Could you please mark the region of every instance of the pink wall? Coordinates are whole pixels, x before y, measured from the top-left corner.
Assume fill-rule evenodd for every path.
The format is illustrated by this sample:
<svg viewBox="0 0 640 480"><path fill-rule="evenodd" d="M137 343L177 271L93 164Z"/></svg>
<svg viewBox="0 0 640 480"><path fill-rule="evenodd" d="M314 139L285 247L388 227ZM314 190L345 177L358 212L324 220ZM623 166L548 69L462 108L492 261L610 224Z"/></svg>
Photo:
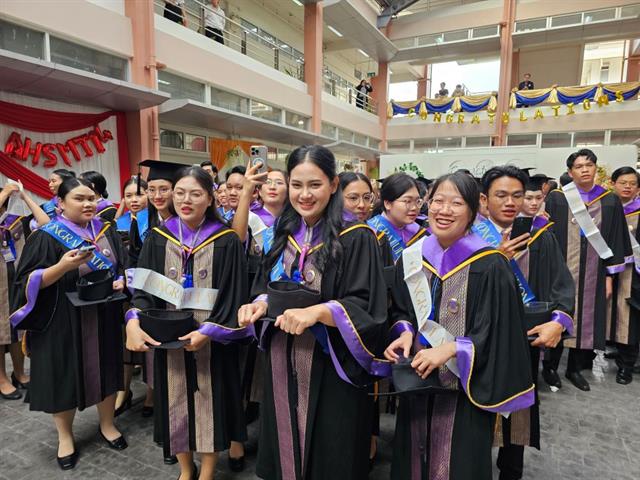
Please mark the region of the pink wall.
<svg viewBox="0 0 640 480"><path fill-rule="evenodd" d="M377 138L382 138L382 128L379 123L378 116L360 110L326 93L323 93L322 113L323 117L323 121L334 125Z"/></svg>
<svg viewBox="0 0 640 480"><path fill-rule="evenodd" d="M512 80L512 87L516 87L518 83L522 80L522 76L527 72L532 74L532 80L537 88L549 87L555 84L562 86L580 85L584 50L582 44L550 47L544 47L533 49L521 49L519 53L518 76Z"/></svg>

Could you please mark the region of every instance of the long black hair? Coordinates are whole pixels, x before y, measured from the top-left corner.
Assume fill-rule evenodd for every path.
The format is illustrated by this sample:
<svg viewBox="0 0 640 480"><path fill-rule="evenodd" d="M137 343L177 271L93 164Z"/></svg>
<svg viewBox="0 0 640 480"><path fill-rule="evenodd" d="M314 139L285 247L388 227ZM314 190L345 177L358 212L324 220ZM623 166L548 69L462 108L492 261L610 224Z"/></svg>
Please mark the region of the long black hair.
<svg viewBox="0 0 640 480"><path fill-rule="evenodd" d="M474 222L479 209L480 201L480 190L478 184L474 178L462 172L457 172L443 175L436 179L430 193L429 200L433 198L439 187L445 182L449 181L454 185L471 211L472 215L470 221L467 226L467 229L471 228Z"/></svg>
<svg viewBox="0 0 640 480"><path fill-rule="evenodd" d="M206 208L205 215L206 219L219 222L227 226L227 222L220 215L215 206L215 200L213 194L213 179L202 167L196 166L191 166L180 169L174 178L172 184L173 190L180 179L187 177L193 177L210 198L211 204Z"/></svg>
<svg viewBox="0 0 640 480"><path fill-rule="evenodd" d="M342 191L349 185L357 181L361 181L366 183L371 193L373 193L373 188L370 179L365 175L359 172L343 172L339 174L340 187Z"/></svg>
<svg viewBox="0 0 640 480"><path fill-rule="evenodd" d="M57 196L62 200L74 189L80 186L85 186L89 188L97 194L98 194L92 182L91 182L84 178L68 177L59 185Z"/></svg>
<svg viewBox="0 0 640 480"><path fill-rule="evenodd" d="M399 198L410 189L415 188L419 191L419 189L416 180L407 174L402 172L398 172L390 175L383 180L380 192L380 199L373 211L373 215L377 215L386 211L384 204L385 201L392 202Z"/></svg>
<svg viewBox="0 0 640 480"><path fill-rule="evenodd" d="M87 171L80 174L80 178L87 180L93 184L93 189L100 195L104 198L108 198L107 183L106 179L103 175L96 171Z"/></svg>
<svg viewBox="0 0 640 480"><path fill-rule="evenodd" d="M52 171L51 173L57 175L63 181L69 178L74 178L76 177L75 172L62 168L61 169L57 169Z"/></svg>
<svg viewBox="0 0 640 480"><path fill-rule="evenodd" d="M341 191L339 185L337 191L332 194L322 216L322 236L324 243L318 254L317 267L323 269L329 260L339 265L343 250L338 237L342 228L343 203ZM306 162L310 162L321 169L331 183L337 176L335 158L332 152L325 147L317 145L299 147L292 151L287 160L287 173L290 178L292 170L299 165ZM274 244L264 259L264 266L266 271L270 271L279 258L287 243L289 236L294 234L303 220L288 200L282 214L277 223L276 227Z"/></svg>
<svg viewBox="0 0 640 480"><path fill-rule="evenodd" d="M139 183L141 189L142 189L146 190L148 186L146 181L144 179L140 178L138 182L138 177L134 175L129 178L123 185L122 189L122 193L124 196L124 192L129 185L136 184L136 185Z"/></svg>

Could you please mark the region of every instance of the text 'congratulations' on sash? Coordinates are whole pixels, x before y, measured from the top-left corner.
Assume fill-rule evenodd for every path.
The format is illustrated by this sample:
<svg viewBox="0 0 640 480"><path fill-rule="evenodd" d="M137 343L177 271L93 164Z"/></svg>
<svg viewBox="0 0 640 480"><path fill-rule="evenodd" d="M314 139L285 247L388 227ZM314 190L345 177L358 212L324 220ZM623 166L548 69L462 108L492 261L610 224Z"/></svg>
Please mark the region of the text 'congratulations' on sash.
<svg viewBox="0 0 640 480"><path fill-rule="evenodd" d="M39 228L48 234L64 246L70 250L78 248L84 244L92 243L88 240L83 238L67 226L56 220L51 221ZM96 250L92 254L87 264L91 270L104 270L108 269L113 270L113 263Z"/></svg>
<svg viewBox="0 0 640 480"><path fill-rule="evenodd" d="M426 238L423 237L410 247L404 250L402 254L404 273L404 279L409 291L412 304L416 315L419 332L432 347L436 347L448 342L454 342L456 338L441 325L429 318L432 310L433 302L427 278L422 266L422 252L423 244ZM455 357L446 362L446 365L452 373L459 377L460 375Z"/></svg>
<svg viewBox="0 0 640 480"><path fill-rule="evenodd" d="M573 215L587 240L597 253L599 257L603 260L613 257L614 254L603 238L601 233L595 224L584 203L575 183L572 182L562 187L569 207Z"/></svg>
<svg viewBox="0 0 640 480"><path fill-rule="evenodd" d="M136 268L127 270L128 286L130 287L144 291L165 301L172 304L178 309L189 309L209 311L213 310L218 294L218 290L210 288L187 288L157 272L143 268Z"/></svg>

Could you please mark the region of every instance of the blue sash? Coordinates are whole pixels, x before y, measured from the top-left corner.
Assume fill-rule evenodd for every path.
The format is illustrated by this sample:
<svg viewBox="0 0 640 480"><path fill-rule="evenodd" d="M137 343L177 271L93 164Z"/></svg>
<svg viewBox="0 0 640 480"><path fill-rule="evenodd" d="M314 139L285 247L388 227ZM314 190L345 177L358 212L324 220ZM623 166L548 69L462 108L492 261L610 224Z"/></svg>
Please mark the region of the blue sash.
<svg viewBox="0 0 640 480"><path fill-rule="evenodd" d="M295 271L292 278L289 278L285 271L284 264L284 251L277 260L270 273L270 281L277 281L282 280L289 281L293 281L297 283L302 283L301 272ZM329 354L328 333L322 324L316 324L310 327L310 330L313 334L321 346L325 354ZM273 244L275 233L275 226L264 231L263 236L263 254L267 254L270 250Z"/></svg>
<svg viewBox="0 0 640 480"><path fill-rule="evenodd" d="M376 215L367 221L367 224L377 232L383 231L389 240L392 255L394 263L397 262L406 246L402 238L388 221L388 220L381 215Z"/></svg>
<svg viewBox="0 0 640 480"><path fill-rule="evenodd" d="M231 209L225 212L223 207L218 207L218 211L222 217L225 221L230 222L232 221L235 213L235 211Z"/></svg>
<svg viewBox="0 0 640 480"><path fill-rule="evenodd" d="M123 231L128 233L130 229L132 216L131 213L132 212L128 212L116 219L116 226L118 231Z"/></svg>
<svg viewBox="0 0 640 480"><path fill-rule="evenodd" d="M476 224L471 228L475 233L496 249L502 241L502 237L493 224L489 219ZM535 296L530 287L523 273L520 269L515 259L511 259L510 264L516 278L521 296L524 304L527 304L535 300Z"/></svg>
<svg viewBox="0 0 640 480"><path fill-rule="evenodd" d="M56 200L57 197L55 197L50 200L44 203L41 207L46 214L51 218L54 218L56 215L56 209L57 205Z"/></svg>
<svg viewBox="0 0 640 480"><path fill-rule="evenodd" d="M136 215L137 226L139 237L143 243L148 234L149 228L149 213L148 209L143 209Z"/></svg>
<svg viewBox="0 0 640 480"><path fill-rule="evenodd" d="M62 223L54 219L43 226L39 229L47 233L61 244L70 250L78 248L84 244L89 244L90 242L84 239ZM93 251L90 259L86 264L93 270L105 270L107 269L114 270L113 264L105 257L97 251Z"/></svg>

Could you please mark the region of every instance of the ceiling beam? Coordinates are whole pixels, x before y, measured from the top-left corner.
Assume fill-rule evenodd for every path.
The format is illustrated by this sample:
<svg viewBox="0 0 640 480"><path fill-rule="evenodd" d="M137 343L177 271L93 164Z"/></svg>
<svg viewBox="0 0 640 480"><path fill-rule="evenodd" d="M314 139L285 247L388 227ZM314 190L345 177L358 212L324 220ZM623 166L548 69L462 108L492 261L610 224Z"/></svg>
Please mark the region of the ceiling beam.
<svg viewBox="0 0 640 480"><path fill-rule="evenodd" d="M401 11L409 7L419 0L384 0L386 5L383 9L377 20L377 27L382 28L386 27L389 23L393 16L397 15Z"/></svg>

